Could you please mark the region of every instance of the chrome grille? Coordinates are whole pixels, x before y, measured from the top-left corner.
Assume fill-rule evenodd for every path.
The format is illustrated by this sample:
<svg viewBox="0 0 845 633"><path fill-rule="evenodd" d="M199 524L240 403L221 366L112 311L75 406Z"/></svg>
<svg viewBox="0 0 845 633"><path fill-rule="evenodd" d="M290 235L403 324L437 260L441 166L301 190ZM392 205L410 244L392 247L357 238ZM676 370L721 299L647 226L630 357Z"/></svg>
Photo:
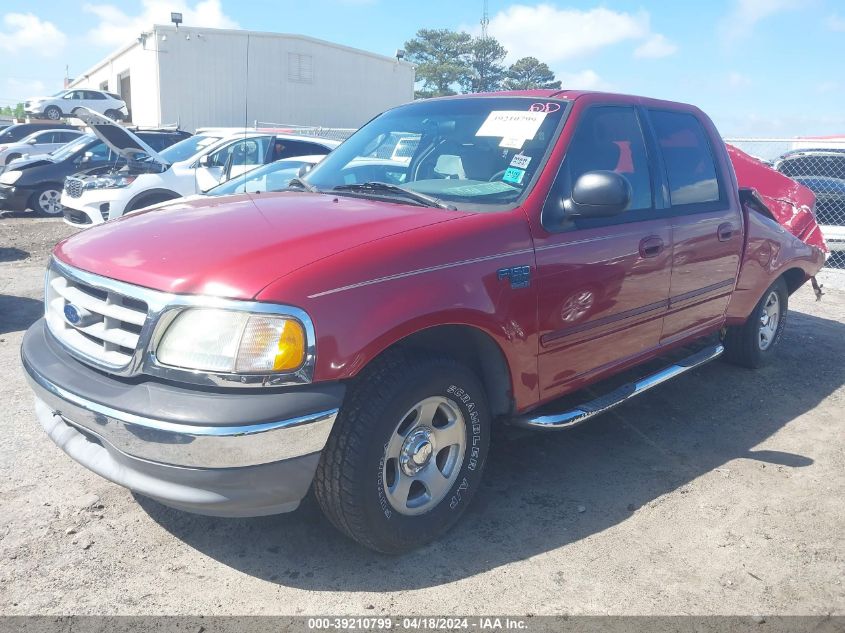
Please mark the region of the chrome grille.
<svg viewBox="0 0 845 633"><path fill-rule="evenodd" d="M99 364L114 368L122 368L129 364L138 346L141 331L147 319L148 307L144 302L108 289L86 284L65 275L52 267L48 270L45 291L45 316L49 329L57 339L71 350ZM82 316L74 325L67 315L68 311L71 315Z"/></svg>
<svg viewBox="0 0 845 633"><path fill-rule="evenodd" d="M84 183L81 179L73 177L68 177L65 179L64 190L71 198L79 198L82 194L84 187Z"/></svg>

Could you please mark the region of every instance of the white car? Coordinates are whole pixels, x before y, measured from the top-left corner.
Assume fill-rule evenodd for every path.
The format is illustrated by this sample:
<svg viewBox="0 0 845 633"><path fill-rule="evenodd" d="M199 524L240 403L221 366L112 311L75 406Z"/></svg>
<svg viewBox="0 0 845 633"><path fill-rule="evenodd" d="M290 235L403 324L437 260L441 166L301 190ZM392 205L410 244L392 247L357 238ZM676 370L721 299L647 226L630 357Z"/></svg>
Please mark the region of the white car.
<svg viewBox="0 0 845 633"><path fill-rule="evenodd" d="M204 192L219 184L264 164L283 158L304 155L325 155L340 143L324 139L267 133L244 129L236 133L209 131L192 136L158 153L125 128L93 112L80 112L79 115L106 144L129 162L124 168L88 175L80 174L66 178L61 199L65 221L74 226L88 226L119 218L128 212L177 198Z"/></svg>
<svg viewBox="0 0 845 633"><path fill-rule="evenodd" d="M70 89L61 91L50 97L35 97L26 101L24 105L25 112L34 118L45 118L53 120L58 120L64 116L76 116L81 107L104 115L113 120L125 120L129 114L125 101L119 95L99 90L77 89Z"/></svg>
<svg viewBox="0 0 845 633"><path fill-rule="evenodd" d="M0 165L8 165L12 160L30 155L48 154L83 135L83 131L68 129L45 129L31 134L18 142L0 145Z"/></svg>

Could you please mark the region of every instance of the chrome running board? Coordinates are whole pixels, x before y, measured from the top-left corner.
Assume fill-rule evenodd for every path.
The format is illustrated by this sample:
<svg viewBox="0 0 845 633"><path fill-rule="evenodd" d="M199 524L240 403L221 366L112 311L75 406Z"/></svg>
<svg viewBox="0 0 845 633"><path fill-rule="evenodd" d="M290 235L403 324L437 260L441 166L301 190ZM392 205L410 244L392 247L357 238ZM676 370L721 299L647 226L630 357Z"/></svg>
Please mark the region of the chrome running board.
<svg viewBox="0 0 845 633"><path fill-rule="evenodd" d="M724 352L724 348L720 343L706 348L680 361L644 378L621 386L608 394L581 404L574 408L557 414L535 415L531 413L513 418L510 423L523 428L540 429L568 429L609 410L646 391L682 374L717 358Z"/></svg>

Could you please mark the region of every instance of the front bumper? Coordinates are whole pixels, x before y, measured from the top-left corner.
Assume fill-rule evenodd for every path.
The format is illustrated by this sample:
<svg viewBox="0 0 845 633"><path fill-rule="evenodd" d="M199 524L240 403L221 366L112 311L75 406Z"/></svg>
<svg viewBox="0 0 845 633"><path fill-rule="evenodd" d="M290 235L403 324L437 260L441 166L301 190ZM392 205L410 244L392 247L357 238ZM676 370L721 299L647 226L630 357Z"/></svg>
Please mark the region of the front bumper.
<svg viewBox="0 0 845 633"><path fill-rule="evenodd" d="M14 211L23 211L27 208L29 199L33 192L32 190L12 185L6 185L0 184L0 209Z"/></svg>
<svg viewBox="0 0 845 633"><path fill-rule="evenodd" d="M109 219L112 201L109 197L114 197L114 190L104 189L100 190L87 190L79 197L75 198L70 196L64 189L61 198L61 203L64 208L64 218L66 223L76 227L89 226L103 223Z"/></svg>
<svg viewBox="0 0 845 633"><path fill-rule="evenodd" d="M203 391L157 382L122 381L95 371L67 355L40 320L27 331L21 349L22 362L35 396L37 417L50 438L73 459L107 479L173 507L202 514L221 516L257 516L294 510L308 490L322 450L332 428L345 390L342 384L332 383L258 392L254 390Z"/></svg>

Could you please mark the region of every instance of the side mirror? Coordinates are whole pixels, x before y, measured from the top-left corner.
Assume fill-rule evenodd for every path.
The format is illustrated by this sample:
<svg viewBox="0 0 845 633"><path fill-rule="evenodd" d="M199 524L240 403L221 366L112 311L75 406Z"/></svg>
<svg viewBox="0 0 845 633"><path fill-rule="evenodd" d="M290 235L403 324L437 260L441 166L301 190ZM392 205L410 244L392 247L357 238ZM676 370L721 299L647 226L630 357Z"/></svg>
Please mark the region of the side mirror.
<svg viewBox="0 0 845 633"><path fill-rule="evenodd" d="M95 153L88 151L86 152L85 152L81 159L81 162L85 163L86 162L90 162L93 158Z"/></svg>
<svg viewBox="0 0 845 633"><path fill-rule="evenodd" d="M566 217L598 218L615 216L624 211L629 206L632 196L631 187L627 179L614 171L591 171L581 175L574 184L571 197L562 202Z"/></svg>
<svg viewBox="0 0 845 633"><path fill-rule="evenodd" d="M304 176L308 173L313 169L314 165L310 163L304 163L299 169L296 175L300 178Z"/></svg>
<svg viewBox="0 0 845 633"><path fill-rule="evenodd" d="M199 167L209 167L210 165L210 156L208 155L204 155L199 158L198 163Z"/></svg>
<svg viewBox="0 0 845 633"><path fill-rule="evenodd" d="M37 144L37 139L29 139L31 140L27 141L27 144L33 145Z"/></svg>

